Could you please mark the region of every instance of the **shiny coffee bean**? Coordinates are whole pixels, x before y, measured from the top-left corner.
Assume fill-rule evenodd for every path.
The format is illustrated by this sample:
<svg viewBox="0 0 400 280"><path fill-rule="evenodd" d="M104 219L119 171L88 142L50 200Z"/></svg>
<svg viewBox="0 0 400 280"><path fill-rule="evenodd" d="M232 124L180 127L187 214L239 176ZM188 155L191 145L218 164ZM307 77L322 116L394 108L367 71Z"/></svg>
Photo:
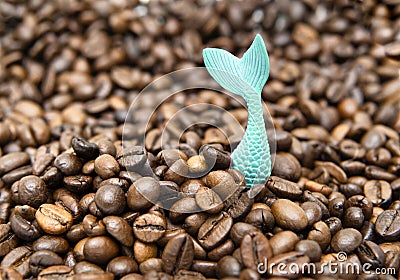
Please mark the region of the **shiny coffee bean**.
<svg viewBox="0 0 400 280"><path fill-rule="evenodd" d="M136 238L144 242L148 243L157 241L162 238L165 233L166 227L167 226L165 218L161 216L156 214L152 214L148 213L140 216L136 219L133 225L133 232Z"/></svg>
<svg viewBox="0 0 400 280"><path fill-rule="evenodd" d="M39 250L32 254L29 259L29 265L31 273L35 276L36 276L45 268L54 265L59 265L63 264L63 262L62 258L55 253L51 251L47 250Z"/></svg>
<svg viewBox="0 0 400 280"><path fill-rule="evenodd" d="M120 256L113 259L108 263L106 271L113 273L112 274L117 277L122 277L130 273L133 273L138 272L138 266L136 262L132 259L128 257L124 256Z"/></svg>
<svg viewBox="0 0 400 280"><path fill-rule="evenodd" d="M68 153L63 153L56 157L54 164L62 173L68 176L72 175L76 175L80 173L82 167L82 163L76 155Z"/></svg>
<svg viewBox="0 0 400 280"><path fill-rule="evenodd" d="M32 248L34 251L47 250L51 251L58 254L63 254L67 252L69 248L69 244L67 240L63 238L58 236L44 235L36 240L32 245Z"/></svg>
<svg viewBox="0 0 400 280"><path fill-rule="evenodd" d="M87 160L90 159L94 159L98 156L99 152L99 149L97 145L98 144L92 143L82 138L78 137L73 137L71 143L72 147L77 155L79 157L83 158Z"/></svg>
<svg viewBox="0 0 400 280"><path fill-rule="evenodd" d="M227 213L223 212L211 217L204 222L200 228L198 234L198 240L201 246L206 249L212 249L219 245L226 238L230 231L233 223L233 220Z"/></svg>
<svg viewBox="0 0 400 280"><path fill-rule="evenodd" d="M160 184L154 179L150 177L144 177L135 181L130 187L127 193L127 204L130 209L136 211L144 210L150 208L152 204L152 202L156 202L160 194Z"/></svg>
<svg viewBox="0 0 400 280"><path fill-rule="evenodd" d="M122 213L124 211L126 204L125 194L122 189L118 186L112 185L104 185L97 190L94 200L97 206L101 211L103 213L107 215L113 215Z"/></svg>
<svg viewBox="0 0 400 280"><path fill-rule="evenodd" d="M268 240L262 233L258 232L247 234L243 237L240 247L241 256L244 264L246 267L257 271L258 264L263 262L264 260L269 258L273 256L273 251L270 244Z"/></svg>
<svg viewBox="0 0 400 280"><path fill-rule="evenodd" d="M50 234L58 235L63 233L67 231L72 225L73 221L73 217L70 213L63 209L55 205L51 204L42 204L37 211L35 216L38 224L43 231Z"/></svg>
<svg viewBox="0 0 400 280"><path fill-rule="evenodd" d="M291 201L286 199L277 199L273 204L271 208L273 214L275 218L276 223L280 226L284 228L292 230L297 231L304 229L307 225L308 220L306 215L303 209Z"/></svg>
<svg viewBox="0 0 400 280"><path fill-rule="evenodd" d="M115 216L108 216L103 219L103 222L108 233L112 236L123 245L129 247L133 245L134 238L133 236L133 232L131 227L123 218Z"/></svg>
<svg viewBox="0 0 400 280"><path fill-rule="evenodd" d="M360 245L357 250L357 254L360 259L361 262L370 264L372 269L373 268L384 267L386 259L385 253L383 251L377 244L371 241L366 241Z"/></svg>
<svg viewBox="0 0 400 280"><path fill-rule="evenodd" d="M375 230L378 234L380 236L384 238L388 241L396 240L400 235L400 211L398 210L386 210L380 214L377 218L376 222L375 223Z"/></svg>
<svg viewBox="0 0 400 280"><path fill-rule="evenodd" d="M344 252L349 253L356 249L361 243L362 241L362 236L360 232L352 228L347 228L341 230L332 237L331 245L332 249L336 252Z"/></svg>
<svg viewBox="0 0 400 280"><path fill-rule="evenodd" d="M107 263L112 259L118 255L119 249L117 243L109 237L105 236L99 236L93 237L88 238L84 245L83 250L84 258L87 260L96 264L103 265Z"/></svg>
<svg viewBox="0 0 400 280"><path fill-rule="evenodd" d="M26 204L36 208L47 201L48 197L48 193L46 185L44 181L38 177L33 175L31 175L23 178L19 181L14 184L12 188L14 199L15 200L22 204Z"/></svg>
<svg viewBox="0 0 400 280"><path fill-rule="evenodd" d="M187 235L183 234L175 237L170 240L166 245L162 254L163 270L169 274L176 274L176 272L182 269L189 269L192 265L194 254L194 247L192 239Z"/></svg>

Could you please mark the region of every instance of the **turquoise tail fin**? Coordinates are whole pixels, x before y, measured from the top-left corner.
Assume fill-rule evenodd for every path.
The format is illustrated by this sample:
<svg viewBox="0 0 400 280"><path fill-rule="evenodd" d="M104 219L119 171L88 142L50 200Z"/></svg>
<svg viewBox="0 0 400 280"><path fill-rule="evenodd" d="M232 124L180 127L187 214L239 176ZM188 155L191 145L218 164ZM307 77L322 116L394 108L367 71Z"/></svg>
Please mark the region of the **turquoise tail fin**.
<svg viewBox="0 0 400 280"><path fill-rule="evenodd" d="M245 53L241 59L238 58L225 50L213 48L207 48L203 50L203 56L206 67L211 76L226 90L245 98L247 94L256 93L261 94L263 87L268 79L270 66L268 54L265 45L261 36L258 33L251 46Z"/></svg>

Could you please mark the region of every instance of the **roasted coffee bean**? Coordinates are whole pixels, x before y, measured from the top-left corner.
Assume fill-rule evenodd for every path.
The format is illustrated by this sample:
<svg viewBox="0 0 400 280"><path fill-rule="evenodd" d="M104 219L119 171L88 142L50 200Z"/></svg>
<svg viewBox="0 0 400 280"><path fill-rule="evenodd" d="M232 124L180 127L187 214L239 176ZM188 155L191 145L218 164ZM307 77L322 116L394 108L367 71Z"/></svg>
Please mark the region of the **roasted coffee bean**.
<svg viewBox="0 0 400 280"><path fill-rule="evenodd" d="M104 154L96 158L94 163L95 171L102 179L107 179L112 177L119 173L120 169L118 162L116 161L114 157L108 154Z"/></svg>
<svg viewBox="0 0 400 280"><path fill-rule="evenodd" d="M113 215L122 213L124 211L126 204L125 194L122 189L118 186L112 185L104 185L97 190L94 200L97 206L104 214L109 215Z"/></svg>
<svg viewBox="0 0 400 280"><path fill-rule="evenodd" d="M21 280L23 279L20 273L15 270L16 269L5 267L1 267L0 270L0 274L3 279L10 279Z"/></svg>
<svg viewBox="0 0 400 280"><path fill-rule="evenodd" d="M89 214L85 216L82 222L82 225L85 232L89 237L96 236L104 235L106 231L106 228L102 220L98 220L98 218L90 214Z"/></svg>
<svg viewBox="0 0 400 280"><path fill-rule="evenodd" d="M273 256L273 251L270 244L268 240L262 233L258 232L247 234L243 237L240 247L241 256L244 264L248 268L257 270L258 264L263 262L264 260L269 258Z"/></svg>
<svg viewBox="0 0 400 280"><path fill-rule="evenodd" d="M358 207L362 209L364 216L365 219L367 220L371 218L372 214L373 205L371 201L367 198L361 195L357 195L350 197L345 203L345 208L354 207Z"/></svg>
<svg viewBox="0 0 400 280"><path fill-rule="evenodd" d="M82 163L76 155L69 153L63 153L56 157L54 164L62 173L68 176L72 175L76 175L80 173L82 167Z"/></svg>
<svg viewBox="0 0 400 280"><path fill-rule="evenodd" d="M94 264L86 261L80 261L73 267L75 274L85 273L92 272L99 273L103 273L104 271L102 268L97 265Z"/></svg>
<svg viewBox="0 0 400 280"><path fill-rule="evenodd" d="M9 224L0 224L0 257L2 257L6 255L12 250L17 247L18 243L18 239L14 233L12 232L11 227Z"/></svg>
<svg viewBox="0 0 400 280"><path fill-rule="evenodd" d="M293 278L297 278L302 274L301 270L290 270L289 267L302 267L306 263L310 261L309 257L305 255L301 252L292 251L290 252L278 255L271 258L266 269L269 276L276 277L281 277L283 276ZM284 264L283 269L279 269L272 264Z"/></svg>
<svg viewBox="0 0 400 280"><path fill-rule="evenodd" d="M140 240L144 242L148 242L148 243L157 241L162 238L165 233L167 224L165 218L161 216L156 214L152 214L148 213L140 216L136 219L133 225L133 232L136 237Z"/></svg>
<svg viewBox="0 0 400 280"><path fill-rule="evenodd" d="M206 220L208 217L208 215L204 213L195 213L186 217L182 226L183 230L184 228L186 232L193 236L197 235L198 231L201 226Z"/></svg>
<svg viewBox="0 0 400 280"><path fill-rule="evenodd" d="M245 189L244 190L238 189L236 192L225 201L225 206L224 211L225 211L235 220L240 220L250 212L251 207L254 202L254 198L250 197L250 193Z"/></svg>
<svg viewBox="0 0 400 280"><path fill-rule="evenodd" d="M6 185L10 185L15 182L19 180L24 177L28 176L32 174L32 167L30 166L23 166L9 172L2 177L2 179Z"/></svg>
<svg viewBox="0 0 400 280"><path fill-rule="evenodd" d="M226 152L222 150L218 149L211 145L205 145L203 146L202 146L199 152L204 158L207 164L207 166L211 166L213 170L219 170L226 169L230 167L231 161L230 155ZM187 135L185 139L188 139Z"/></svg>
<svg viewBox="0 0 400 280"><path fill-rule="evenodd" d="M232 254L235 248L235 246L232 240L229 239L214 249L210 251L209 251L207 255L209 259L213 261L217 261L221 259L224 256Z"/></svg>
<svg viewBox="0 0 400 280"><path fill-rule="evenodd" d="M273 252L273 255L277 255L291 251L292 251L299 240L298 236L293 232L291 231L282 231L277 233L269 240L269 242Z"/></svg>
<svg viewBox="0 0 400 280"><path fill-rule="evenodd" d="M253 225L263 232L269 231L270 230L274 227L275 223L275 219L272 213L272 212L262 208L258 208L251 210L245 219L245 222Z"/></svg>
<svg viewBox="0 0 400 280"><path fill-rule="evenodd" d="M133 244L133 232L131 227L123 218L115 216L108 216L103 219L103 221L105 226L108 233L121 243L122 245L127 246L132 246Z"/></svg>
<svg viewBox="0 0 400 280"><path fill-rule="evenodd" d="M162 259L158 258L150 258L139 265L139 271L143 274L145 274L153 270L157 272L162 272L163 268L162 269L163 265ZM152 279L151 277L150 279Z"/></svg>
<svg viewBox="0 0 400 280"><path fill-rule="evenodd" d="M30 256L29 261L29 265L31 273L35 276L36 276L45 268L54 265L61 265L63 262L62 258L55 253L51 251L47 250L39 250L41 251L37 251Z"/></svg>
<svg viewBox="0 0 400 280"><path fill-rule="evenodd" d="M216 273L219 278L235 277L239 277L241 269L241 265L240 264L234 257L230 256L225 256L219 261L218 261L216 269Z"/></svg>
<svg viewBox="0 0 400 280"><path fill-rule="evenodd" d="M216 170L218 171L213 171L208 174L205 178L204 180L206 185L215 191L223 200L228 197L232 195L238 188L237 184L235 182L233 177L227 172L220 170Z"/></svg>
<svg viewBox="0 0 400 280"><path fill-rule="evenodd" d="M107 267L107 271L112 273L114 276L118 277L122 277L130 273L138 272L138 266L136 262L132 259L128 257L124 256L120 256L113 259L108 263Z"/></svg>
<svg viewBox="0 0 400 280"><path fill-rule="evenodd" d="M32 251L28 246L21 246L16 248L11 251L6 255L4 257L0 264L1 267L9 267L14 269L19 273L20 273L22 277L27 277L30 273L29 263L29 259L33 252Z"/></svg>
<svg viewBox="0 0 400 280"><path fill-rule="evenodd" d="M189 269L192 265L194 254L194 247L192 239L187 235L183 234L175 237L170 240L166 245L162 255L163 266L163 270L169 274L176 274L176 272L182 269Z"/></svg>
<svg viewBox="0 0 400 280"><path fill-rule="evenodd" d="M316 203L307 201L307 202L302 203L300 206L304 211L307 217L308 223L307 221L307 226L311 226L322 218L322 211L320 206Z"/></svg>
<svg viewBox="0 0 400 280"><path fill-rule="evenodd" d="M364 222L365 217L364 216L361 208L357 207L349 207L344 212L342 221L343 227L350 227L354 228L359 229L361 228Z"/></svg>
<svg viewBox="0 0 400 280"><path fill-rule="evenodd" d="M79 174L81 175L67 176L63 178L63 183L65 187L65 188L74 193L83 193L89 190L92 186L93 180L91 176L85 175Z"/></svg>
<svg viewBox="0 0 400 280"><path fill-rule="evenodd" d="M67 211L72 214L74 220L77 220L81 218L82 213L81 209L79 205L79 202L75 195L71 193L67 190L62 188L56 190L53 194L53 198L55 201L55 205L59 206Z"/></svg>
<svg viewBox="0 0 400 280"><path fill-rule="evenodd" d="M349 253L356 249L362 242L362 236L360 232L352 228L347 228L341 230L332 237L331 245L332 249L336 252L344 252Z"/></svg>
<svg viewBox="0 0 400 280"><path fill-rule="evenodd" d="M58 235L63 233L67 231L72 225L73 221L73 217L70 213L63 209L55 205L51 204L42 204L36 213L36 219L38 224L43 231L50 234Z"/></svg>
<svg viewBox="0 0 400 280"><path fill-rule="evenodd" d="M315 262L320 260L321 258L322 252L321 248L318 243L312 240L300 240L296 245L294 249L295 249L295 251L304 253L305 255L309 257L311 262Z"/></svg>
<svg viewBox="0 0 400 280"><path fill-rule="evenodd" d="M169 217L173 223L178 223L184 220L188 214L198 212L199 209L195 199L190 197L184 197L172 205L169 212Z"/></svg>
<svg viewBox="0 0 400 280"><path fill-rule="evenodd" d="M189 168L187 164L184 159L179 159L173 163L165 173L164 178L164 180L171 181L172 181L179 185L183 183L186 179L188 175L189 171Z"/></svg>
<svg viewBox="0 0 400 280"><path fill-rule="evenodd" d="M322 221L319 221L314 224L308 234L307 239L316 241L320 246L322 250L325 250L331 241L331 233L330 229L326 223Z"/></svg>
<svg viewBox="0 0 400 280"><path fill-rule="evenodd" d="M238 223L234 223L230 231L230 236L231 238L237 246L240 246L242 240L245 234L254 232L259 231L256 227L250 224L245 223L241 222L236 222Z"/></svg>
<svg viewBox="0 0 400 280"><path fill-rule="evenodd" d="M303 209L291 201L286 199L277 199L273 204L271 208L272 214L274 215L276 223L280 226L284 228L296 231L299 231L306 228L308 220L306 215Z"/></svg>
<svg viewBox="0 0 400 280"><path fill-rule="evenodd" d="M199 260L194 260L191 269L198 272L207 277L215 277L216 275L216 270L217 264L218 263L214 262Z"/></svg>
<svg viewBox="0 0 400 280"><path fill-rule="evenodd" d="M48 250L58 254L63 254L67 252L69 248L69 245L67 240L63 238L58 236L44 235L36 240L32 245L32 249L35 251Z"/></svg>
<svg viewBox="0 0 400 280"><path fill-rule="evenodd" d="M151 243L145 243L138 240L137 239L134 243L133 247L135 260L140 263L144 262L148 259L157 257L158 247L157 249L157 244Z"/></svg>
<svg viewBox="0 0 400 280"><path fill-rule="evenodd" d="M48 197L48 193L46 185L44 181L38 177L33 175L31 175L23 178L19 181L15 183L12 188L14 200L22 204L26 204L36 208L47 201Z"/></svg>
<svg viewBox="0 0 400 280"><path fill-rule="evenodd" d="M384 238L388 241L391 240L396 240L400 235L400 214L399 210L386 210L380 214L377 219L375 223L375 230L378 234L380 236Z"/></svg>
<svg viewBox="0 0 400 280"><path fill-rule="evenodd" d="M384 267L386 258L385 254L381 248L375 243L371 241L366 241L360 245L357 249L357 254L360 259L361 262L370 264L372 269L373 268Z"/></svg>
<svg viewBox="0 0 400 280"><path fill-rule="evenodd" d="M135 211L145 210L151 207L153 201L155 203L160 195L160 183L154 179L150 177L144 177L135 181L130 187L127 193L127 204L129 208Z"/></svg>
<svg viewBox="0 0 400 280"><path fill-rule="evenodd" d="M1 157L0 158L0 175L3 175L17 168L27 164L29 163L30 159L28 154L24 152L16 152L12 153L9 153Z"/></svg>
<svg viewBox="0 0 400 280"><path fill-rule="evenodd" d="M41 234L38 224L35 220L31 222L18 215L15 215L11 217L10 222L11 227L16 236L21 239L27 241L32 241L37 239Z"/></svg>
<svg viewBox="0 0 400 280"><path fill-rule="evenodd" d="M51 266L42 270L39 274L38 276L38 280L42 280L61 279L66 279L70 277L73 277L73 271L70 267L62 265L54 265L56 266Z"/></svg>
<svg viewBox="0 0 400 280"><path fill-rule="evenodd" d="M99 152L99 150L98 146L94 143L92 143L80 137L73 137L71 143L71 145L78 157L80 157L86 159L94 159L98 156Z"/></svg>
<svg viewBox="0 0 400 280"><path fill-rule="evenodd" d="M364 186L364 194L366 198L370 200L373 204L375 206L383 206L388 204L392 196L392 190L390 185L388 182L380 180L369 180Z"/></svg>
<svg viewBox="0 0 400 280"><path fill-rule="evenodd" d="M93 237L88 238L84 245L83 250L83 254L85 259L96 264L103 265L107 263L112 259L118 255L119 251L118 245L110 237L104 236L99 236Z"/></svg>
<svg viewBox="0 0 400 280"><path fill-rule="evenodd" d="M224 206L220 197L213 190L206 187L200 187L196 194L195 198L197 204L202 210L208 212L206 213L214 214L220 212L223 208Z"/></svg>
<svg viewBox="0 0 400 280"><path fill-rule="evenodd" d="M273 166L272 172L271 174L278 177L291 181L296 181L300 178L301 174L301 166L299 162L292 154L284 152L280 152L276 154L275 158L275 162Z"/></svg>
<svg viewBox="0 0 400 280"><path fill-rule="evenodd" d="M298 199L298 197L302 195L302 190L299 185L295 183L276 176L271 176L267 181L266 185L272 192L278 196L283 198L294 199Z"/></svg>
<svg viewBox="0 0 400 280"><path fill-rule="evenodd" d="M226 238L230 231L233 223L233 219L225 212L221 212L220 214L211 217L206 220L200 228L198 234L198 240L201 246L206 249L212 249L219 245Z"/></svg>

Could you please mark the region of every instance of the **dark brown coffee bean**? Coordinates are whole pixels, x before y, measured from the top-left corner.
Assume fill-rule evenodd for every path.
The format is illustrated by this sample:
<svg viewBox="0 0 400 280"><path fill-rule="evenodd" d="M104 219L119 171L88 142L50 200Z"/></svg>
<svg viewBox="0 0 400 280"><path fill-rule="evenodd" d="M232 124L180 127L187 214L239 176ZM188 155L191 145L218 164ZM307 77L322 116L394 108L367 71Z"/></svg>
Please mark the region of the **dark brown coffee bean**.
<svg viewBox="0 0 400 280"><path fill-rule="evenodd" d="M115 175L119 173L120 169L119 165L115 158L111 155L108 154L104 154L96 158L94 163L95 171L102 179L107 179L115 176Z"/></svg>
<svg viewBox="0 0 400 280"><path fill-rule="evenodd" d="M35 251L45 250L49 250L55 253L63 254L67 252L69 248L69 245L67 240L63 238L58 236L44 235L36 240L32 245L32 249Z"/></svg>
<svg viewBox="0 0 400 280"><path fill-rule="evenodd" d="M231 256L225 256L217 263L216 272L217 276L220 278L237 277L240 275L241 267L240 263L233 257Z"/></svg>
<svg viewBox="0 0 400 280"><path fill-rule="evenodd" d="M82 163L76 155L68 153L64 153L58 156L57 156L54 162L55 167L56 167L64 174L69 176L70 175L76 175L80 173L82 167Z"/></svg>
<svg viewBox="0 0 400 280"><path fill-rule="evenodd" d="M223 256L230 255L232 254L235 248L235 246L232 240L229 239L227 240L219 246L209 252L208 253L207 255L209 259L213 261L217 261L221 259Z"/></svg>
<svg viewBox="0 0 400 280"><path fill-rule="evenodd" d="M70 213L58 206L51 204L42 204L37 211L35 216L38 224L43 231L50 234L58 235L63 233L67 231L72 225L73 221L73 217Z"/></svg>
<svg viewBox="0 0 400 280"><path fill-rule="evenodd" d="M299 162L292 154L284 152L280 152L276 154L275 158L275 162L273 166L272 173L272 175L291 181L296 181L300 178L301 174L301 166Z"/></svg>
<svg viewBox="0 0 400 280"><path fill-rule="evenodd" d="M12 188L13 194L15 200L22 204L26 204L36 208L47 201L48 197L48 193L46 185L44 181L38 177L33 175L31 175L23 178L19 181L14 184Z"/></svg>
<svg viewBox="0 0 400 280"><path fill-rule="evenodd" d="M54 265L56 266L51 266L42 270L39 274L38 276L38 280L42 280L61 279L66 279L73 276L73 271L70 267L62 265Z"/></svg>
<svg viewBox="0 0 400 280"><path fill-rule="evenodd" d="M56 190L53 194L53 198L55 201L55 205L59 206L67 211L72 214L74 220L77 220L81 218L82 212L79 205L79 202L75 195L74 195L67 190L63 188L61 188Z"/></svg>
<svg viewBox="0 0 400 280"><path fill-rule="evenodd" d="M298 199L300 195L301 197L302 191L302 190L299 185L295 183L281 178L276 176L270 176L267 181L266 185L273 193L280 197L284 198L293 199Z"/></svg>
<svg viewBox="0 0 400 280"><path fill-rule="evenodd" d="M160 194L160 183L154 179L150 177L144 177L137 180L132 184L127 193L127 204L130 209L137 211L144 210L151 207L152 203L156 202Z"/></svg>
<svg viewBox="0 0 400 280"><path fill-rule="evenodd" d="M122 277L130 273L138 272L138 266L136 262L132 259L128 257L124 256L120 256L120 257L115 258L110 261L107 266L107 271L112 273L114 276L118 277Z"/></svg>
<svg viewBox="0 0 400 280"><path fill-rule="evenodd" d="M196 194L196 202L199 207L204 211L208 213L213 214L220 212L223 208L224 206L220 197L213 190L206 187L200 187Z"/></svg>
<svg viewBox="0 0 400 280"><path fill-rule="evenodd" d="M55 253L51 251L47 250L41 250L32 254L29 259L29 265L31 273L35 276L36 276L45 268L54 265L61 265L63 262L62 258Z"/></svg>
<svg viewBox="0 0 400 280"><path fill-rule="evenodd" d="M206 276L205 278L201 273L193 271L187 270L180 270L174 275L174 279L179 280L189 279L193 279L206 280Z"/></svg>
<svg viewBox="0 0 400 280"><path fill-rule="evenodd" d="M358 207L362 209L364 216L366 220L370 219L372 215L372 211L373 207L372 202L367 198L361 195L357 195L350 197L345 203L345 208L352 207Z"/></svg>
<svg viewBox="0 0 400 280"><path fill-rule="evenodd" d="M238 188L237 184L235 183L234 179L228 172L220 170L216 170L218 171L213 171L208 174L205 178L205 184L216 192L223 200L228 197L232 195Z"/></svg>
<svg viewBox="0 0 400 280"><path fill-rule="evenodd" d="M344 252L349 253L356 249L362 242L362 236L360 232L355 229L351 228L347 228L341 230L332 237L331 245L332 249L336 252Z"/></svg>
<svg viewBox="0 0 400 280"><path fill-rule="evenodd" d="M121 188L117 186L113 185L104 185L97 190L94 200L97 206L104 214L109 215L119 214L123 212L125 208L126 204L125 194Z"/></svg>
<svg viewBox="0 0 400 280"><path fill-rule="evenodd" d="M364 171L367 178L374 180L381 180L390 182L398 178L397 177L397 176L389 172L382 168L375 166L367 166Z"/></svg>
<svg viewBox="0 0 400 280"><path fill-rule="evenodd" d="M263 232L269 231L270 230L274 227L275 223L275 219L272 213L272 212L262 208L258 208L251 210L245 219L245 222L253 225Z"/></svg>
<svg viewBox="0 0 400 280"><path fill-rule="evenodd" d="M370 200L373 204L375 206L383 206L388 204L392 196L392 190L390 185L388 182L380 180L369 180L364 186L364 194L366 198Z"/></svg>
<svg viewBox="0 0 400 280"><path fill-rule="evenodd" d="M315 262L320 260L322 253L321 247L320 247L318 243L312 240L300 240L296 245L294 249L295 249L295 251L304 253L305 255L309 257L311 262Z"/></svg>
<svg viewBox="0 0 400 280"><path fill-rule="evenodd" d="M348 207L344 212L342 220L343 227L351 227L356 229L360 229L363 225L364 221L365 218L361 208L357 207Z"/></svg>
<svg viewBox="0 0 400 280"><path fill-rule="evenodd" d="M0 224L0 256L2 257L9 253L12 250L17 247L18 243L18 239L15 234L12 233L11 226L8 224Z"/></svg>
<svg viewBox="0 0 400 280"><path fill-rule="evenodd" d="M107 263L112 259L118 255L119 251L118 244L110 238L106 236L98 236L96 237L92 237L87 239L87 240L84 244L83 250L84 258L87 260L96 264L103 265Z"/></svg>
<svg viewBox="0 0 400 280"><path fill-rule="evenodd" d="M245 223L241 222L236 222L232 227L232 228L230 232L230 236L236 245L236 246L240 246L242 240L245 234L254 232L259 231L256 227L250 224Z"/></svg>
<svg viewBox="0 0 400 280"><path fill-rule="evenodd" d="M85 175L79 174L81 175L67 176L63 178L63 183L65 187L65 188L74 193L83 193L89 190L92 186L92 184L93 180L91 176Z"/></svg>
<svg viewBox="0 0 400 280"><path fill-rule="evenodd" d="M11 227L16 236L21 239L27 241L32 241L40 237L41 233L41 232L38 225L35 221L31 222L18 215L15 215L11 217L10 222Z"/></svg>
<svg viewBox="0 0 400 280"><path fill-rule="evenodd" d="M313 225L311 230L310 230L308 234L307 239L316 241L320 246L322 250L325 250L328 246L331 240L331 234L330 229L326 223L322 221L319 221Z"/></svg>
<svg viewBox="0 0 400 280"><path fill-rule="evenodd" d="M190 197L184 197L172 205L170 209L169 216L172 222L177 223L181 222L182 221L186 218L186 216L192 213L198 212L199 210L198 206L195 199Z"/></svg>
<svg viewBox="0 0 400 280"><path fill-rule="evenodd" d="M244 264L246 267L255 270L257 270L258 263L262 263L265 259L272 257L273 253L271 246L268 240L262 233L258 232L247 234L243 237L240 247L241 256Z"/></svg>
<svg viewBox="0 0 400 280"><path fill-rule="evenodd" d="M89 142L82 138L78 137L73 137L71 143L72 147L79 158L80 157L86 159L94 159L98 156L99 152L99 150L98 146L94 143Z"/></svg>
<svg viewBox="0 0 400 280"><path fill-rule="evenodd" d="M133 244L133 232L131 227L123 218L115 216L108 216L103 219L104 224L108 233L121 243L122 245L127 246L132 246Z"/></svg>
<svg viewBox="0 0 400 280"><path fill-rule="evenodd" d="M0 175L5 175L3 174L7 173L12 170L27 164L30 162L30 158L28 154L24 152L15 152L13 153L9 153L1 157L0 158Z"/></svg>
<svg viewBox="0 0 400 280"><path fill-rule="evenodd" d="M158 272L162 272L163 268L162 269L163 263L161 258L150 258L139 265L139 270L142 274L146 274L149 272L153 271ZM147 278L150 279L158 279L156 278ZM145 276L146 278L146 275Z"/></svg>
<svg viewBox="0 0 400 280"><path fill-rule="evenodd" d="M254 202L254 198L250 197L250 193L246 189L240 190L242 189L238 189L236 192L225 201L225 206L224 211L225 211L235 220L240 220L250 212L251 207Z"/></svg>
<svg viewBox="0 0 400 280"><path fill-rule="evenodd" d="M28 246L21 246L16 248L11 251L5 256L4 257L0 264L1 267L9 267L14 269L19 273L20 273L22 277L27 277L30 273L29 263L29 259L33 252L32 251Z"/></svg>
<svg viewBox="0 0 400 280"><path fill-rule="evenodd" d="M194 255L194 246L192 240L188 235L183 234L175 237L170 240L166 245L162 255L163 266L163 270L169 274L176 274L176 272L182 269L189 269L192 264Z"/></svg>
<svg viewBox="0 0 400 280"><path fill-rule="evenodd" d="M271 208L273 214L275 218L276 223L282 227L288 229L292 230L297 231L304 229L307 225L308 220L306 215L303 209L294 203L289 200L285 199L277 199L273 204Z"/></svg>
<svg viewBox="0 0 400 280"><path fill-rule="evenodd" d="M273 253L273 255L277 255L288 252L293 250L296 244L299 240L298 236L293 232L291 231L282 231L277 233L269 240Z"/></svg>
<svg viewBox="0 0 400 280"><path fill-rule="evenodd" d="M366 241L360 245L357 250L357 254L360 259L361 262L370 264L372 269L373 268L384 267L386 258L385 254L381 248L375 243L371 241Z"/></svg>
<svg viewBox="0 0 400 280"><path fill-rule="evenodd" d="M389 241L394 240L396 240L400 235L400 214L399 210L386 210L380 214L377 219L375 223L375 229L379 236L380 236L384 238Z"/></svg>
<svg viewBox="0 0 400 280"><path fill-rule="evenodd" d="M133 232L136 237L140 240L148 243L157 241L162 238L165 233L166 227L167 226L165 218L160 216L156 214L148 214L150 213L139 216L136 220L133 225Z"/></svg>
<svg viewBox="0 0 400 280"><path fill-rule="evenodd" d="M317 203L308 201L303 203L300 206L304 211L307 217L308 222L307 225L307 226L311 226L322 218L322 212L321 208Z"/></svg>
<svg viewBox="0 0 400 280"><path fill-rule="evenodd" d="M10 185L15 182L21 179L22 178L32 174L32 167L30 166L23 166L9 172L2 177L3 182L7 185Z"/></svg>
<svg viewBox="0 0 400 280"><path fill-rule="evenodd" d="M200 228L198 234L198 240L201 246L206 249L212 249L219 245L220 243L224 241L228 234L231 229L233 222L233 220L227 213L223 212L221 214L211 217L205 221L203 225Z"/></svg>
<svg viewBox="0 0 400 280"><path fill-rule="evenodd" d="M89 237L96 236L100 236L105 234L106 230L105 226L102 220L98 220L98 218L90 214L89 214L85 216L82 222L82 225L85 232Z"/></svg>
<svg viewBox="0 0 400 280"><path fill-rule="evenodd" d="M75 274L90 273L103 273L104 271L102 268L97 265L94 264L86 261L80 261L73 267Z"/></svg>

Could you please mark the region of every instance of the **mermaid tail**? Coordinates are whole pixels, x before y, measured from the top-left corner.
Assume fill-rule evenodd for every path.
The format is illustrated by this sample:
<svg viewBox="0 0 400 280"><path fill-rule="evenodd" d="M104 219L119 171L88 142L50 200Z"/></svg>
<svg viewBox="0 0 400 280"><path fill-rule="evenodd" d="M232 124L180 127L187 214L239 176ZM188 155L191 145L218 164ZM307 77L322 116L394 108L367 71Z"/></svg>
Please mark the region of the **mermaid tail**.
<svg viewBox="0 0 400 280"><path fill-rule="evenodd" d="M208 48L203 50L203 55L206 68L212 77L224 88L228 91L243 97L246 102L248 110L248 122L246 130L242 140L232 154L233 167L243 173L246 179L246 185L250 187L260 184L264 184L271 173L271 160L270 149L267 136L262 108L261 93L269 75L269 60L265 45L260 35L257 35L249 49L245 53L241 59L222 49Z"/></svg>

